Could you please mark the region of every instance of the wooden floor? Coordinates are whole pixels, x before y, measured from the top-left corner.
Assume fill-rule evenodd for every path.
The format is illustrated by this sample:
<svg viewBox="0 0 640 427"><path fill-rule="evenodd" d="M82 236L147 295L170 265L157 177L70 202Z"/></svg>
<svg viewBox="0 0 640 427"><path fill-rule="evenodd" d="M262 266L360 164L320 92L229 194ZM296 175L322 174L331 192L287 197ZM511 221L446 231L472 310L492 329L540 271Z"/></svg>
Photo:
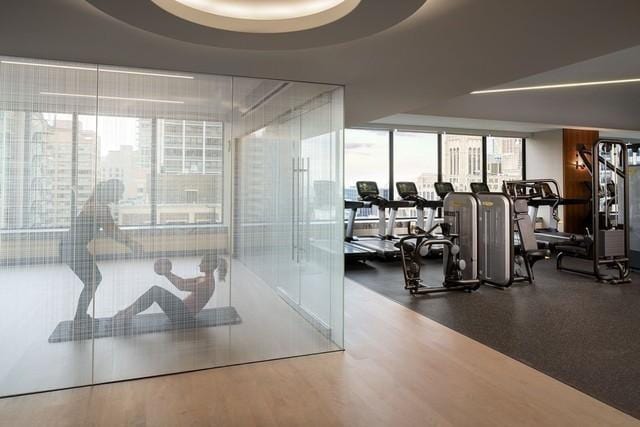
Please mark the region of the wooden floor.
<svg viewBox="0 0 640 427"><path fill-rule="evenodd" d="M241 324L211 328L187 329L153 334L121 336L50 344L48 337L60 321L71 319L82 285L66 265L26 266L0 270L0 396L13 395L89 384L144 377L175 372L280 358L286 356L324 352L338 348L241 263L233 261L231 277L226 281L217 283L216 290L207 307L234 306L242 319ZM181 296L185 295L153 273L153 259L99 263L104 279L95 298L95 317L109 317L132 302L152 285L164 286ZM195 275L199 259L174 257L174 271L184 276ZM147 312L157 312L161 309L154 305ZM20 292L9 284L19 284Z"/></svg>
<svg viewBox="0 0 640 427"><path fill-rule="evenodd" d="M346 352L333 353L232 367L0 400L0 425L12 426L33 425L53 425L220 426L288 426L292 425L407 426L439 425L446 426L574 426L640 425L638 421L592 398L353 283L348 283L346 289Z"/></svg>

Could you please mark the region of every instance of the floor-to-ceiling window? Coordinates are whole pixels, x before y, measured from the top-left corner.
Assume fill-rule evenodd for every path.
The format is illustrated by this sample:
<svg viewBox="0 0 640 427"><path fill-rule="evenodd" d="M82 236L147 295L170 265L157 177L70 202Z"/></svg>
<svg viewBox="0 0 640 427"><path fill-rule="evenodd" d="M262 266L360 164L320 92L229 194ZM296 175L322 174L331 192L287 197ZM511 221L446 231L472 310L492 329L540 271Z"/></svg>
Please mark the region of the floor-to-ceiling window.
<svg viewBox="0 0 640 427"><path fill-rule="evenodd" d="M394 167L393 171L394 183L406 181L415 183L420 196L430 200L435 200L439 197L435 193L434 185L438 180L438 135L434 133L413 132L395 131L393 140L394 156ZM400 209L398 216L403 217L407 216L412 217L416 216L416 209Z"/></svg>
<svg viewBox="0 0 640 427"><path fill-rule="evenodd" d="M387 197L392 193L396 200L400 196L388 186L389 177L393 177L394 184L401 181L414 181L420 194L427 199L438 198L432 185L439 180L451 182L457 191L470 191L470 184L474 182L486 182L492 191L502 191L502 181L522 179L524 175L524 161L525 139L520 137L496 137L477 134L460 134L440 132L376 129L347 129L345 133L345 200L357 200L355 182L359 180L372 180L377 182L382 196ZM364 220L377 217L377 209L365 208L358 211L357 220ZM416 213L414 209L400 209L399 217L414 217ZM393 165L388 161L393 158Z"/></svg>
<svg viewBox="0 0 640 427"><path fill-rule="evenodd" d="M390 169L389 158L389 131L383 130L357 129L346 129L345 134L345 200L358 200L356 181L373 181L377 183L381 197L389 198L389 173ZM359 209L357 218L373 218L379 215L376 207Z"/></svg>
<svg viewBox="0 0 640 427"><path fill-rule="evenodd" d="M487 137L487 183L491 191L502 191L503 181L515 180L519 180L523 178L523 139L510 137Z"/></svg>
<svg viewBox="0 0 640 427"><path fill-rule="evenodd" d="M443 164L442 175L443 181L452 183L456 191L470 191L469 187L472 182L483 182L483 145L481 136L469 135L443 134L442 139Z"/></svg>

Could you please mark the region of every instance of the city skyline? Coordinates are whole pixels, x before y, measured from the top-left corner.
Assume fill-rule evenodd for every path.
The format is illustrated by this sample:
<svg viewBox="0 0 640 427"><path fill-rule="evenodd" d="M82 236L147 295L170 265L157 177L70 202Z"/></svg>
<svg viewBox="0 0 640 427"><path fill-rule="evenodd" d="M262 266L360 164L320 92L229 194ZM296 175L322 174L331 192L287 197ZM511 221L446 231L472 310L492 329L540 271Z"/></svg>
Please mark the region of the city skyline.
<svg viewBox="0 0 640 427"><path fill-rule="evenodd" d="M215 223L221 221L223 150L223 128L220 122L156 120L158 140L158 160L152 162L151 120L127 117L84 116L67 114L0 111L0 150L6 159L0 167L0 199L3 207L0 211L0 228L6 229L67 227L93 192L96 182L115 178L123 182L125 189L123 199L113 206L114 217L120 225L146 225L152 223L151 215L155 208L157 224ZM166 123L183 126L176 145L176 135L165 134ZM172 167L166 153L170 149L181 158L179 167ZM152 174L152 164L157 164L157 170ZM172 175L173 179L161 179L165 175ZM11 163L12 158L25 160ZM189 127L196 129L195 133L189 133ZM152 197L152 187L157 194ZM173 145L168 139L174 137Z"/></svg>

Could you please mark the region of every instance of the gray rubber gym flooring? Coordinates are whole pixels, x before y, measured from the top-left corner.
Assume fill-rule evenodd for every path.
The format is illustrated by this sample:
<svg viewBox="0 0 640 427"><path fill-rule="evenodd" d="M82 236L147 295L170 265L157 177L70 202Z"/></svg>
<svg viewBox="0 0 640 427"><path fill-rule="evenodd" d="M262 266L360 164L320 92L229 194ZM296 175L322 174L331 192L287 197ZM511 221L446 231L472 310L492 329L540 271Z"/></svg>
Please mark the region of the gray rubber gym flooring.
<svg viewBox="0 0 640 427"><path fill-rule="evenodd" d="M506 291L484 286L474 293L450 292L411 297L403 288L402 271L399 262L370 262L366 265L357 263L347 265L346 276L351 279L421 314L492 348L524 363L635 417L640 419L640 274L632 274L632 283L620 285L598 284L592 278L555 271L555 260L541 261L535 265L536 285L516 284ZM442 281L441 260L427 260L423 270L423 277L438 283Z"/></svg>

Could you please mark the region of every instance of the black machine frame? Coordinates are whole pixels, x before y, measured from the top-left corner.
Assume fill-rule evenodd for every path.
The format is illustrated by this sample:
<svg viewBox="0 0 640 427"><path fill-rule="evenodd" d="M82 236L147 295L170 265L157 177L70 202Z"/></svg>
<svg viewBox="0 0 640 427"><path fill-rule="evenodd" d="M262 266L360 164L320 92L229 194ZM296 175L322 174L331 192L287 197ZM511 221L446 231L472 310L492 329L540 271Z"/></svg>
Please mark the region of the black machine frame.
<svg viewBox="0 0 640 427"><path fill-rule="evenodd" d="M583 146L579 147L578 154L591 174L591 196L589 200L571 199L564 199L560 196L558 182L552 179L538 179L515 181L504 181L503 186L504 192L513 197L528 198L531 208L536 208L535 200L546 200L544 185L554 186L556 193L543 204L551 207L554 220L558 221L557 212L558 206L588 202L591 206L590 224L591 233L587 227L586 235L563 233L558 233L562 241L556 245L556 268L561 271L593 276L600 282L614 284L630 282L629 198L627 145L622 140L609 139L599 139L589 147ZM563 262L566 257L585 259L591 261L591 268L587 269L568 265ZM610 213L608 209L612 193L617 210L616 215L622 215L620 222L614 226L609 225ZM616 177L612 183L601 184L601 169L609 171ZM600 154L604 152L618 152L616 165ZM605 227L602 226L601 200L605 200L604 219ZM618 202L622 195L622 205ZM622 191L620 195L619 186Z"/></svg>
<svg viewBox="0 0 640 427"><path fill-rule="evenodd" d="M629 203L628 167L627 145L622 140L600 139L593 143L590 151L582 147L579 152L592 176L592 208L591 216L593 228L590 257L583 257L572 253L569 246L565 246L557 255L557 261L556 265L558 270L594 276L599 282L613 284L630 283L630 274ZM601 228L600 200L605 198L605 206L609 205L607 199L608 183L603 187L601 183L601 168L603 164L609 170L615 173L622 181L623 196L622 215L622 228ZM563 264L563 260L566 256L591 259L592 263L592 270L586 270L575 267L569 267ZM612 151L615 146L620 150L620 165L615 165L600 155L600 148ZM603 272L603 268L619 272L617 277ZM609 222L609 211L605 209L605 223ZM590 154L591 162L587 159Z"/></svg>
<svg viewBox="0 0 640 427"><path fill-rule="evenodd" d="M456 244L458 234L445 234L445 237L436 237L433 233L438 224L427 231L417 228L416 233L402 237L396 245L400 248L402 265L405 287L411 295L427 294L454 291L461 291L470 292L478 289L482 283L479 279L463 279L461 273L464 267L463 261L458 258L459 248ZM420 275L420 254L425 248L428 252L433 245L439 245L447 248L451 256L447 256L445 260L446 264L444 279L442 286L429 286L424 283ZM415 243L410 242L415 239Z"/></svg>

